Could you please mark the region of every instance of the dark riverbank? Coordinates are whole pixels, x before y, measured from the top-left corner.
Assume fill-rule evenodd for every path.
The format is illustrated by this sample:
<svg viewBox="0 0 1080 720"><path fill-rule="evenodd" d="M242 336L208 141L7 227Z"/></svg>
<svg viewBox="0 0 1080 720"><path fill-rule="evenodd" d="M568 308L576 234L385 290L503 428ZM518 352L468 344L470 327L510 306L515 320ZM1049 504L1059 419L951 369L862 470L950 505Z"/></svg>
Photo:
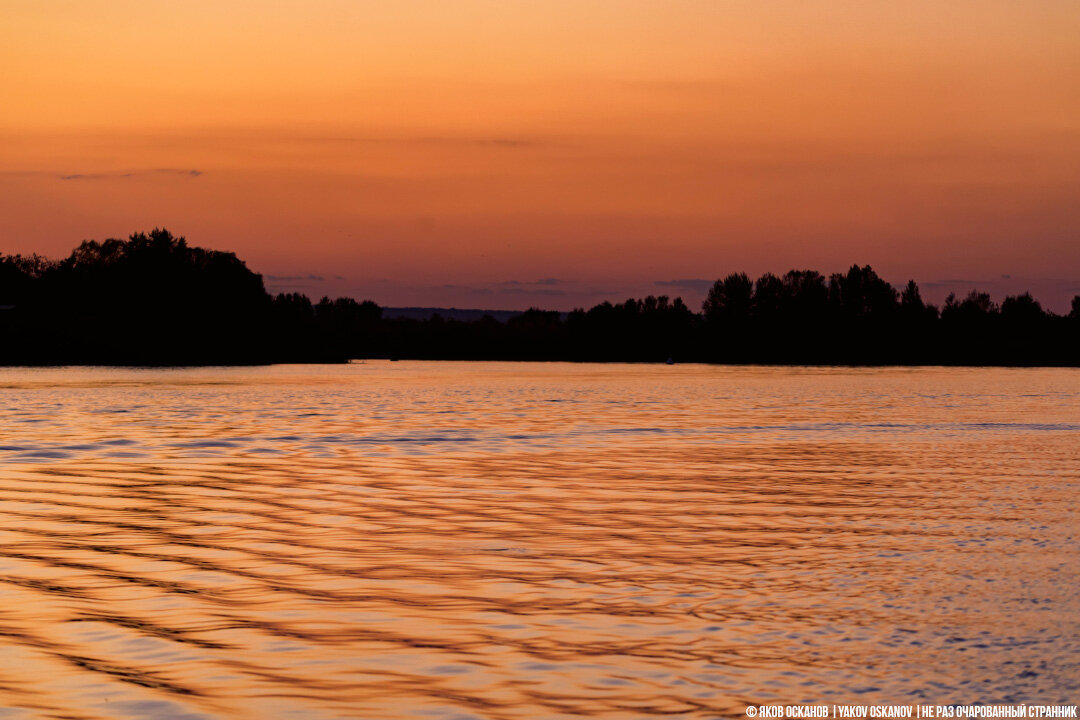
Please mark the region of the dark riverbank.
<svg viewBox="0 0 1080 720"><path fill-rule="evenodd" d="M160 229L121 240L86 241L63 260L16 256L0 257L0 365L235 365L286 362L342 362L350 358L659 362L663 361L754 364L1080 366L1080 295L1067 317L1048 313L1029 294L1007 297L999 306L987 294L974 292L962 300L951 296L941 308L924 303L914 281L898 292L867 265L827 277L815 271L792 271L782 276L767 274L754 281L739 272L716 282L699 313L676 298L650 297L563 313L534 309L504 318L386 317L375 302L324 298L318 304L299 294L268 295L261 278L232 253L198 249Z"/></svg>

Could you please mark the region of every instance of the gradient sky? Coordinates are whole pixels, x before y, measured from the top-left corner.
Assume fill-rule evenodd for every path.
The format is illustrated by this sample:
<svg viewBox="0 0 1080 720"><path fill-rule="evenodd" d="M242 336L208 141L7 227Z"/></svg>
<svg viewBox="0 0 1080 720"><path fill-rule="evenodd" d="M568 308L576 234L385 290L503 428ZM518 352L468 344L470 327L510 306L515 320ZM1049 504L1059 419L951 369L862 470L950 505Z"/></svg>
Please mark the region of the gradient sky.
<svg viewBox="0 0 1080 720"><path fill-rule="evenodd" d="M1080 6L1076 0L955 1L795 0L483 0L372 2L356 0L4 1L0 7L0 251L64 255L80 241L164 226L196 245L236 251L273 289L369 297L383 304L505 308L566 308L646 293L679 295L697 304L708 281L734 270L762 273L806 266L828 272L867 262L895 284L916 278L932 298L976 284L997 294L1028 288L1059 310L1080 290Z"/></svg>

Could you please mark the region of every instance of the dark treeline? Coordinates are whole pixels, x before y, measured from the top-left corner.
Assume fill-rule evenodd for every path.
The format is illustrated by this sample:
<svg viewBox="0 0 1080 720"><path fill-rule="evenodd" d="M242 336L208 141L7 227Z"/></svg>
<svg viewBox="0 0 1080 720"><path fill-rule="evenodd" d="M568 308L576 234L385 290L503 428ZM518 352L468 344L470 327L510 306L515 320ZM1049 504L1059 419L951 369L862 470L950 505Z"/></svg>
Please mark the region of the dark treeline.
<svg viewBox="0 0 1080 720"><path fill-rule="evenodd" d="M986 293L973 292L964 298L950 296L941 308L925 303L914 281L898 291L866 265L826 277L815 271L791 271L780 277L768 273L754 280L739 272L716 281L699 312L665 296L602 304L568 313L531 309L502 323L489 316L476 320L384 318L376 303L347 298L312 300L300 294L268 295L260 277L233 254L197 248L161 229L120 240L86 241L61 261L35 256L0 256L0 364L117 364L162 365L286 362L337 362L352 358L399 358L615 361L816 364L915 364L1080 365L1080 295L1066 317L1047 312L1028 294L1005 298L999 307Z"/></svg>

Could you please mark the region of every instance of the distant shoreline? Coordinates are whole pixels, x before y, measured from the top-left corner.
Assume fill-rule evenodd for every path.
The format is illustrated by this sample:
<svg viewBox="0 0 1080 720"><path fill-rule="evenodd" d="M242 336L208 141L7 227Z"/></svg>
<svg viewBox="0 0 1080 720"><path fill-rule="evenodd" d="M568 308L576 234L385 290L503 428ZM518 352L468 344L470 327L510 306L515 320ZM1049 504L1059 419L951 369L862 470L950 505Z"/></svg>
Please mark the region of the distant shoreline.
<svg viewBox="0 0 1080 720"><path fill-rule="evenodd" d="M925 303L914 280L898 291L867 266L854 265L846 272L827 276L812 270L793 270L779 277L768 272L755 280L740 272L716 280L699 312L687 307L680 298L653 296L561 312L532 308L521 312L426 308L383 308L369 300L324 297L317 303L299 293L268 295L262 279L233 254L194 247L163 229L121 240L85 241L62 261L33 256L0 256L0 366L188 367L340 363L353 359L674 363L837 367L934 366L957 367L1080 367L1080 296L1074 297L1069 315L1049 313L1028 293L1004 298L1000 304L976 290L963 299L950 295L942 307Z"/></svg>

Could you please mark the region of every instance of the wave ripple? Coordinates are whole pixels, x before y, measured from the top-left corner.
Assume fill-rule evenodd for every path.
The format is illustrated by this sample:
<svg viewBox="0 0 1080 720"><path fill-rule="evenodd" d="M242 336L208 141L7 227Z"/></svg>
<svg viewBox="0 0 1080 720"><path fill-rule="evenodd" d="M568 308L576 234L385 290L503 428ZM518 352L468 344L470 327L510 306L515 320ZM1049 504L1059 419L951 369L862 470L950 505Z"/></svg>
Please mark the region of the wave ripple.
<svg viewBox="0 0 1080 720"><path fill-rule="evenodd" d="M751 703L1072 702L1080 686L1080 602L1076 594L1075 500L1080 479L1080 374L1069 370L855 370L437 363L371 363L341 367L172 370L0 370L0 394L18 422L4 426L0 441L0 695L8 717L133 718L553 718L730 717Z"/></svg>

